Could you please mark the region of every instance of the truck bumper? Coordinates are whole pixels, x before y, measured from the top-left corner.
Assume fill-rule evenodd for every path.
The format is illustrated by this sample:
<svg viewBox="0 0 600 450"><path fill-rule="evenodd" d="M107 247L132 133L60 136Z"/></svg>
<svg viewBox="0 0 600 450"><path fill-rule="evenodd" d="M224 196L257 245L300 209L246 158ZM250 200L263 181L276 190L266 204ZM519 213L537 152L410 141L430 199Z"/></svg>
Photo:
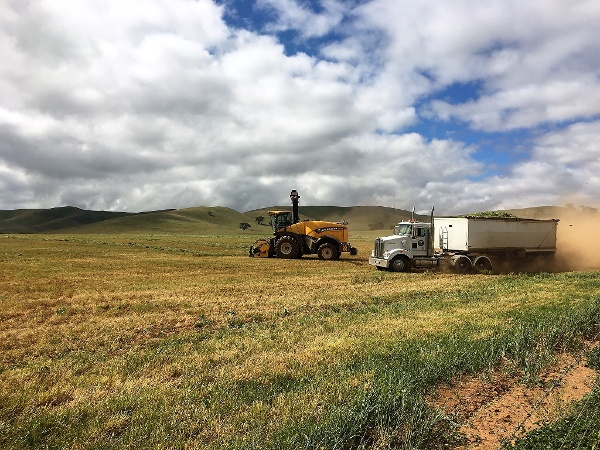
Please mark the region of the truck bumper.
<svg viewBox="0 0 600 450"><path fill-rule="evenodd" d="M370 257L368 262L371 265L387 269L389 266L389 262L387 259L372 257Z"/></svg>

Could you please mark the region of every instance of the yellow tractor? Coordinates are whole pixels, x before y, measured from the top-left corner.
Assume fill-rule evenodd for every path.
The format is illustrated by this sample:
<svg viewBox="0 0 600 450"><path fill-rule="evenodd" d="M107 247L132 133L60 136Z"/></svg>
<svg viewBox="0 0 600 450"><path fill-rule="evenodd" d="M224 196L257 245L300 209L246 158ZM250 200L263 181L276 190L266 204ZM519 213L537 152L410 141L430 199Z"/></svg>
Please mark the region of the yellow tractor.
<svg viewBox="0 0 600 450"><path fill-rule="evenodd" d="M249 256L288 258L298 258L308 254L317 254L320 259L329 260L335 260L339 258L342 252L348 252L352 255L357 255L357 249L348 244L348 230L346 224L326 221L299 220L299 196L297 190L292 190L290 196L292 203L292 211L269 211L270 221L274 234L273 238L259 239L250 247Z"/></svg>

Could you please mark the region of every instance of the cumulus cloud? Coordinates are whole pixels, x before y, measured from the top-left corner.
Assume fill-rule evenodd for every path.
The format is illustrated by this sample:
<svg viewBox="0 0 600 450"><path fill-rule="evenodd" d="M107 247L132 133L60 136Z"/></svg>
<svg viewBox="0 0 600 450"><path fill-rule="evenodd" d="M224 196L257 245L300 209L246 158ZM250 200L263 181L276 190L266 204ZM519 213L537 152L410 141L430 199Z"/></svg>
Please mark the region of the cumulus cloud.
<svg viewBox="0 0 600 450"><path fill-rule="evenodd" d="M552 204L571 196L595 206L600 193L598 176L600 95L600 42L596 38L600 6L592 0L475 1L407 0L338 1L258 0L249 7L234 0L143 0L133 3L108 0L75 1L9 0L0 4L0 186L3 191L0 209L72 205L86 208L135 211L221 204L241 211L288 202L289 189L299 189L304 204L415 206L448 213ZM494 173L494 161L487 148L485 133L511 134L515 129L527 136L525 155L502 173ZM446 133L429 135L424 129L442 129ZM232 24L228 16L248 15Z"/></svg>
<svg viewBox="0 0 600 450"><path fill-rule="evenodd" d="M311 38L323 36L333 31L341 22L348 11L348 6L352 3L335 0L323 0L317 5L321 12L312 10L310 3L299 2L296 0L257 0L257 4L260 9L272 10L277 18L277 21L269 24L264 28L269 31L285 31L292 30L298 33L302 38Z"/></svg>

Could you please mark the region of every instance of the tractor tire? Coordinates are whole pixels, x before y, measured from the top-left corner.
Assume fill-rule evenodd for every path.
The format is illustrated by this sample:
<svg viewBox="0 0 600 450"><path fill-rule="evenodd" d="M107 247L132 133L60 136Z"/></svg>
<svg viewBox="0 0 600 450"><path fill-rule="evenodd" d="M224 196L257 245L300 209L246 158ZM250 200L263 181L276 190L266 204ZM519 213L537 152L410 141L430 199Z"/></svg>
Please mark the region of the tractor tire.
<svg viewBox="0 0 600 450"><path fill-rule="evenodd" d="M276 255L278 258L291 259L298 258L300 255L300 251L298 243L296 239L292 236L283 236L277 240L276 247Z"/></svg>
<svg viewBox="0 0 600 450"><path fill-rule="evenodd" d="M337 249L333 244L329 243L324 243L318 247L318 251L317 249L318 258L324 260L335 260L339 258L339 253Z"/></svg>
<svg viewBox="0 0 600 450"><path fill-rule="evenodd" d="M408 272L410 269L410 263L409 259L405 256L396 256L391 262L389 266L389 270L396 272Z"/></svg>

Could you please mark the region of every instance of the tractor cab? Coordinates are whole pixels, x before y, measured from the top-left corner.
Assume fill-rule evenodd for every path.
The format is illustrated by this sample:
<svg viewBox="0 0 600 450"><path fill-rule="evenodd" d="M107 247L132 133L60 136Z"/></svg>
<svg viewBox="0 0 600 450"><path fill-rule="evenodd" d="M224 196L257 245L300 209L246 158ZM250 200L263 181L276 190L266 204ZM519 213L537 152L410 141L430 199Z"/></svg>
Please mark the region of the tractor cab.
<svg viewBox="0 0 600 450"><path fill-rule="evenodd" d="M293 225L293 219L291 211L269 211L268 213L270 217L270 223L273 230L275 232L280 229Z"/></svg>

